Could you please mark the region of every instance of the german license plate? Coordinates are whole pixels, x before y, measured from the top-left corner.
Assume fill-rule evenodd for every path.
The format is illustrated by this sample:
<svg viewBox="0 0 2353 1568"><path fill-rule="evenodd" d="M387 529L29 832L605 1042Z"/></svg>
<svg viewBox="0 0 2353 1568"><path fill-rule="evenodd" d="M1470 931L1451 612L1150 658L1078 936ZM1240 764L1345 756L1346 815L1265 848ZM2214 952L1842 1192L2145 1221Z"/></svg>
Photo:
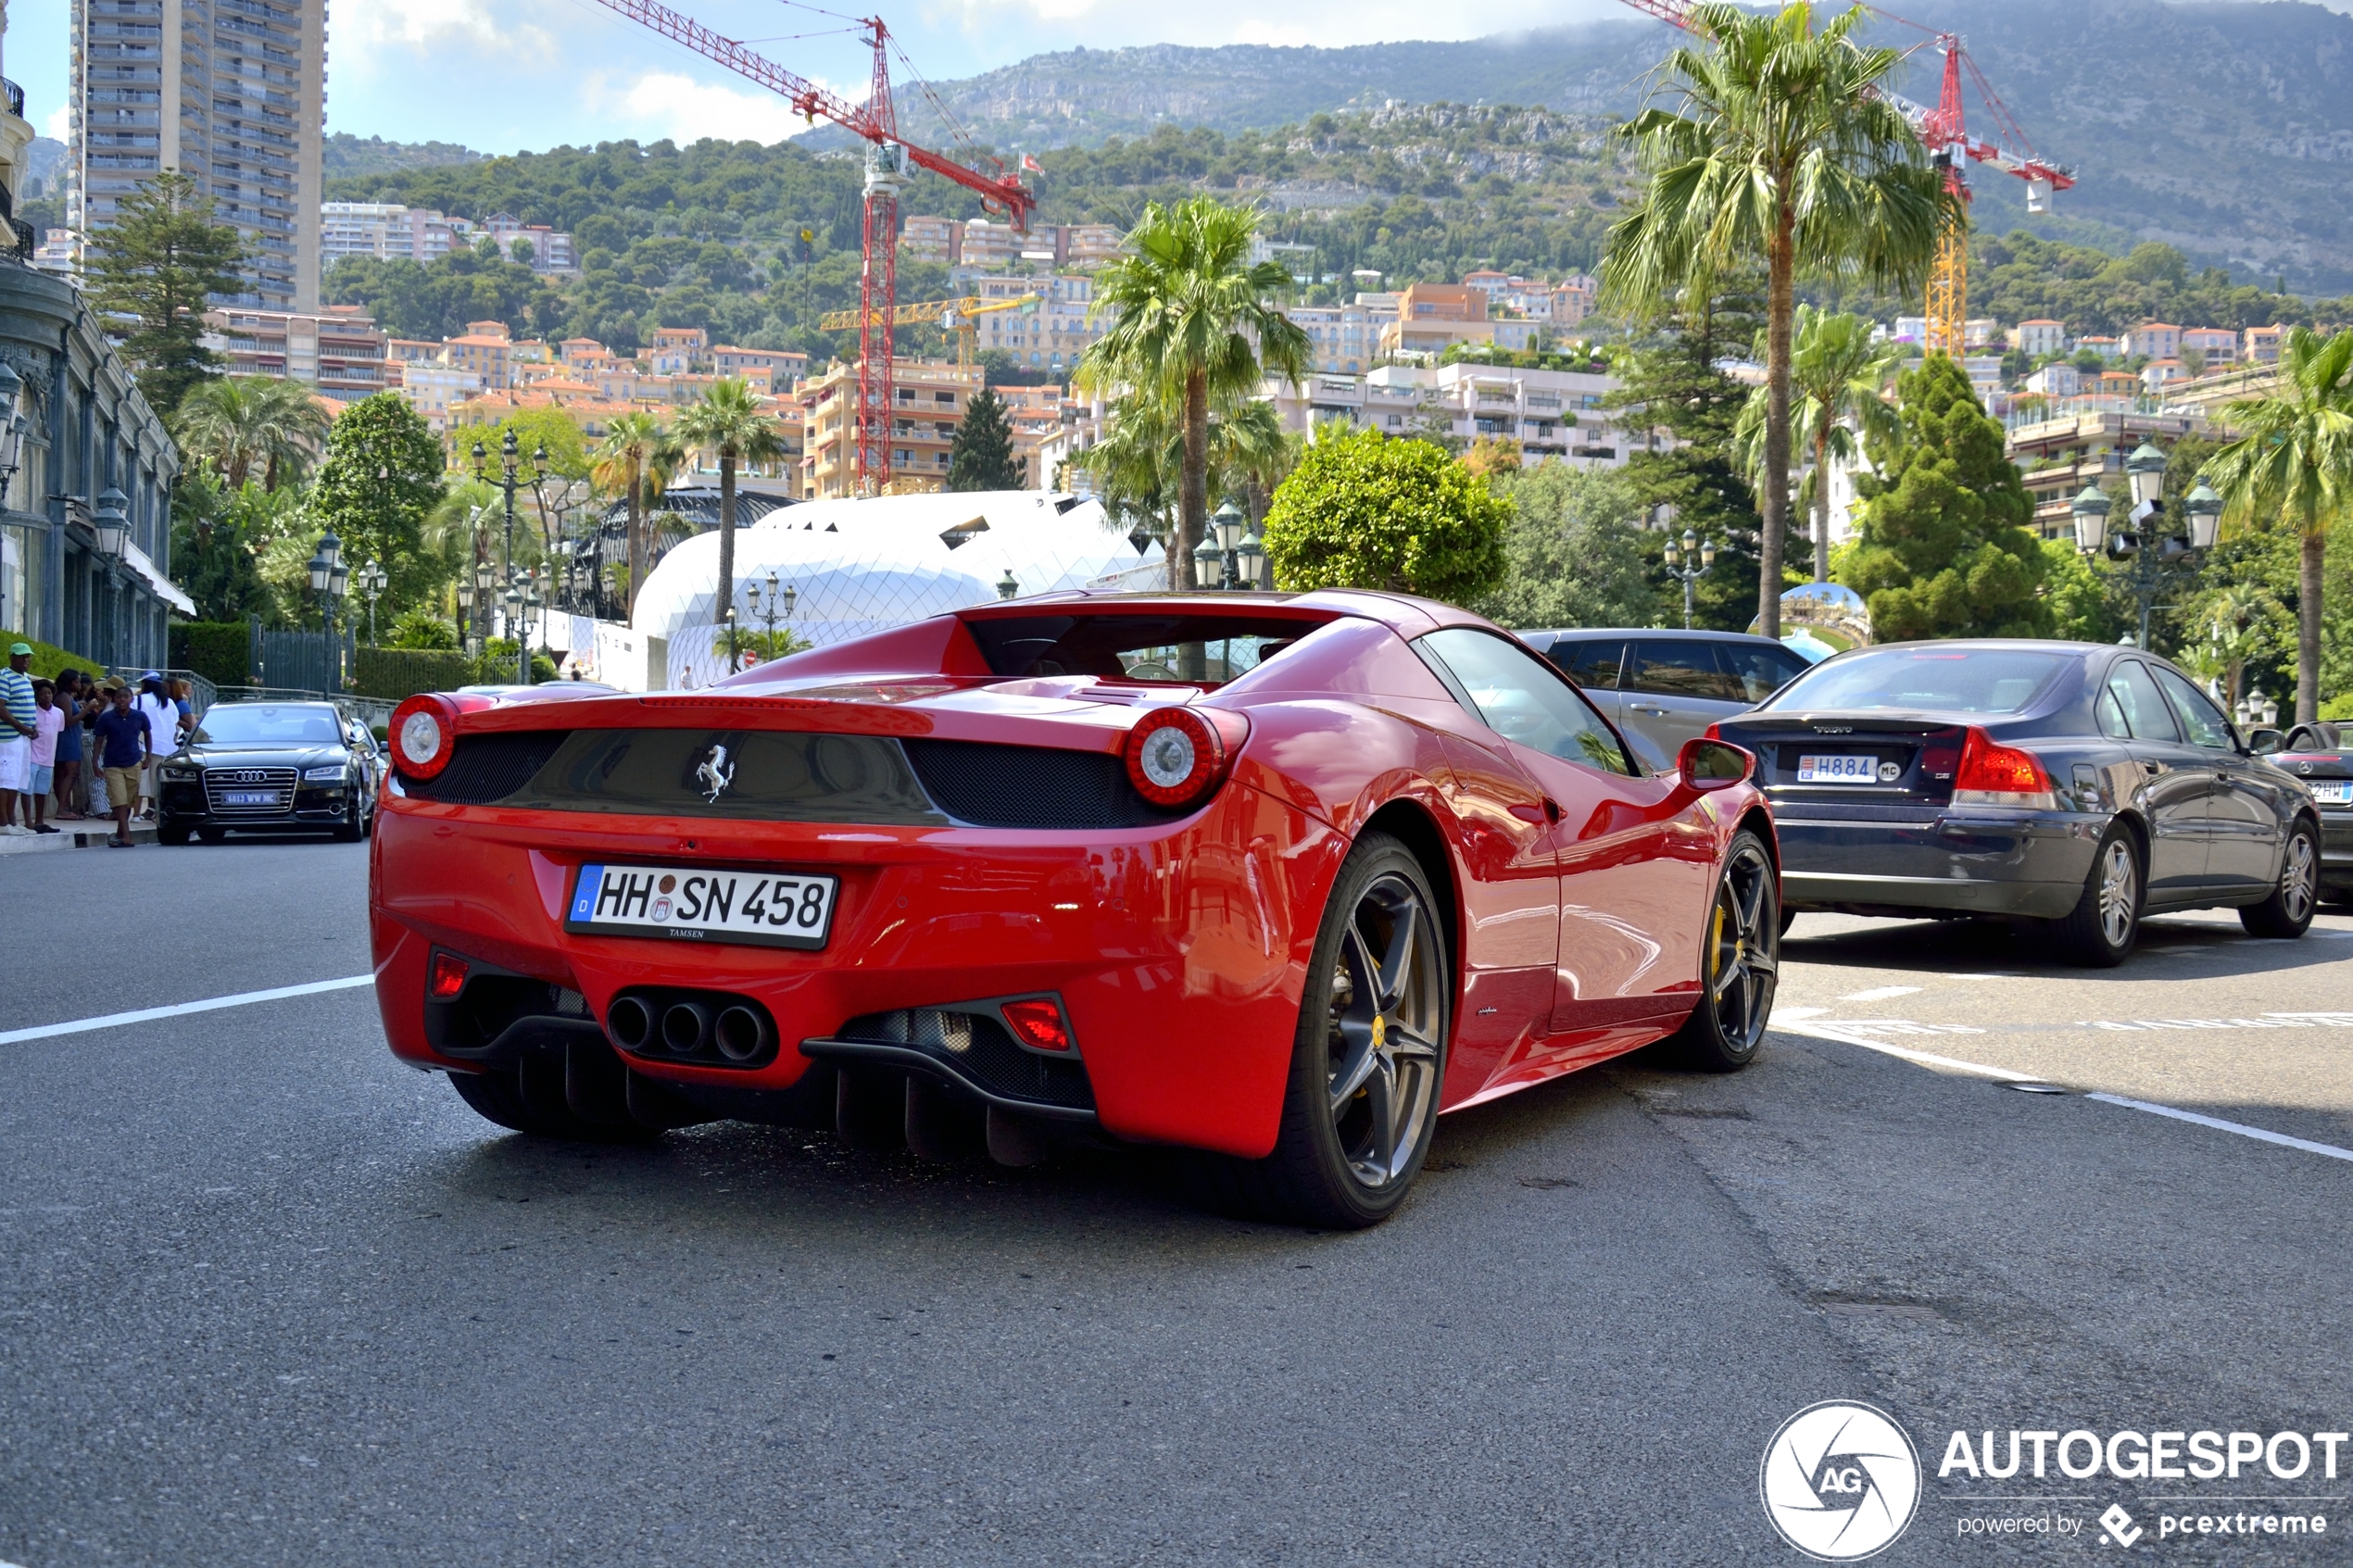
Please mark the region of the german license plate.
<svg viewBox="0 0 2353 1568"><path fill-rule="evenodd" d="M580 868L564 924L567 931L585 934L646 935L724 943L819 948L827 941L838 884L835 876L768 870L713 869L590 863Z"/></svg>
<svg viewBox="0 0 2353 1568"><path fill-rule="evenodd" d="M2316 802L2337 804L2353 803L2353 781L2335 782L2309 782L2308 786Z"/></svg>
<svg viewBox="0 0 2353 1568"><path fill-rule="evenodd" d="M223 793L224 805L232 807L264 807L277 805L278 797L276 791L265 790L233 790Z"/></svg>
<svg viewBox="0 0 2353 1568"><path fill-rule="evenodd" d="M1879 758L1871 755L1835 754L1831 755L1801 755L1796 777L1799 783L1856 784L1879 783Z"/></svg>

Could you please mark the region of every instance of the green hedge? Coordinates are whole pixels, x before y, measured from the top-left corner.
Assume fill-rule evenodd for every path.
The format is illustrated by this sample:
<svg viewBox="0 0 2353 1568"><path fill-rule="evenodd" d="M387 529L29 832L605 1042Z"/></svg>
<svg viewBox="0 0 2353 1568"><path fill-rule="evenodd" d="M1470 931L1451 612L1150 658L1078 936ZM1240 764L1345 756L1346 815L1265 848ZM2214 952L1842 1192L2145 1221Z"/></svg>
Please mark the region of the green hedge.
<svg viewBox="0 0 2353 1568"><path fill-rule="evenodd" d="M0 631L0 649L19 641L29 644L33 649L29 673L54 680L64 669L72 668L92 675L103 675L106 667L98 660L70 652L13 632Z"/></svg>
<svg viewBox="0 0 2353 1568"><path fill-rule="evenodd" d="M478 662L461 652L361 647L355 650L354 688L359 696L396 700L422 692L446 691L478 683Z"/></svg>
<svg viewBox="0 0 2353 1568"><path fill-rule="evenodd" d="M176 669L190 670L212 681L218 686L244 686L250 683L251 632L248 621L242 621L220 622L176 622L170 627L168 662Z"/></svg>

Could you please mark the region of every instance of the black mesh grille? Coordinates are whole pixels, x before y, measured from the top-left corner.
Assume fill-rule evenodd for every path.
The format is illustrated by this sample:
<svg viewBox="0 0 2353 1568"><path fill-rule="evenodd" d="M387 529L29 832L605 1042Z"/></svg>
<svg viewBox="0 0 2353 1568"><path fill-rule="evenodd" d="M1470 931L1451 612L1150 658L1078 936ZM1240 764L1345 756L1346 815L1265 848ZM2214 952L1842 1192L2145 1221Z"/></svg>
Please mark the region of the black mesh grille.
<svg viewBox="0 0 2353 1568"><path fill-rule="evenodd" d="M982 1087L1006 1098L1069 1109L1092 1110L1095 1103L1083 1064L1076 1060L1059 1060L1023 1049L992 1013L903 1010L853 1018L838 1034L841 1039L908 1046L951 1065Z"/></svg>
<svg viewBox="0 0 2353 1568"><path fill-rule="evenodd" d="M412 797L444 803L487 804L502 800L526 784L566 739L567 731L499 733L459 737L450 762L437 777L424 781L402 780L403 788Z"/></svg>
<svg viewBox="0 0 2353 1568"><path fill-rule="evenodd" d="M951 818L975 826L1014 828L1112 828L1153 825L1185 814L1156 809L1137 794L1127 780L1123 759L1114 754L987 743L910 738L902 743L926 792Z"/></svg>

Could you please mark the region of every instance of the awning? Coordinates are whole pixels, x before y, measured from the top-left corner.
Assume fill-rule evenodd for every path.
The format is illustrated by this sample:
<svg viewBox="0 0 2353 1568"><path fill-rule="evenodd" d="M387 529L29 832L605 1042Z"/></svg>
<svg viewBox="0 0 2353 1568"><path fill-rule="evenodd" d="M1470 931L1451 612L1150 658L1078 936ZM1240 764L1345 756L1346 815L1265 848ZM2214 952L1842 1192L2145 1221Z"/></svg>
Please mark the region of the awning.
<svg viewBox="0 0 2353 1568"><path fill-rule="evenodd" d="M154 594L170 607L192 620L195 615L195 607L192 599L178 586L162 574L142 550L125 541L125 566L147 583Z"/></svg>

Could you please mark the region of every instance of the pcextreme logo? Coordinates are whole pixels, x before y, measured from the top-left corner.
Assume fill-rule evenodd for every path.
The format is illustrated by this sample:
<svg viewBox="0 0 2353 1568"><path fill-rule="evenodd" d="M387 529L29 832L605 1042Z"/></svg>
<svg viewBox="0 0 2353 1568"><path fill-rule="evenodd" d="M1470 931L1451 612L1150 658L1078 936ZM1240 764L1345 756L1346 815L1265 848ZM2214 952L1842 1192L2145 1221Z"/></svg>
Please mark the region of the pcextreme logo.
<svg viewBox="0 0 2353 1568"><path fill-rule="evenodd" d="M1910 1439L1891 1418L1872 1406L1831 1399L1810 1406L1789 1418L1768 1442L1760 1468L1760 1499L1768 1520L1792 1547L1818 1562L1851 1562L1873 1556L1899 1539L1913 1520L1921 1493L1921 1465Z"/></svg>

